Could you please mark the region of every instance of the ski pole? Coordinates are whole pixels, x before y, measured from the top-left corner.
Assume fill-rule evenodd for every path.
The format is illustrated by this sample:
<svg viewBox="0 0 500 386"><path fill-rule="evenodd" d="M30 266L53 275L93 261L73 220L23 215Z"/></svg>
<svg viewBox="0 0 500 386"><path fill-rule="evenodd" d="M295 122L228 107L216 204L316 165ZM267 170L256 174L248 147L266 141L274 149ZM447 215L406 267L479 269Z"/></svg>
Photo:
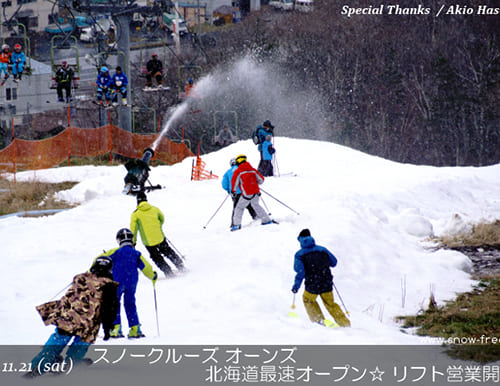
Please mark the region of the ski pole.
<svg viewBox="0 0 500 386"><path fill-rule="evenodd" d="M262 202L265 208L268 213L268 215L272 215L271 214L267 206L262 197L261 195L260 199Z"/></svg>
<svg viewBox="0 0 500 386"><path fill-rule="evenodd" d="M185 259L184 256L166 236L165 235L165 239L174 251L183 259Z"/></svg>
<svg viewBox="0 0 500 386"><path fill-rule="evenodd" d="M70 283L67 285L56 294L51 298L51 300L54 299L64 291L68 288L69 288L72 283Z"/></svg>
<svg viewBox="0 0 500 386"><path fill-rule="evenodd" d="M281 204L289 209L298 215L301 213L299 213L281 201L267 192L261 188L259 189L268 195L272 198L279 202Z"/></svg>
<svg viewBox="0 0 500 386"><path fill-rule="evenodd" d="M278 177L280 177L280 175L276 153L274 153L274 161L277 172ZM274 144L275 138L274 135L272 139L273 141L273 147L274 149Z"/></svg>
<svg viewBox="0 0 500 386"><path fill-rule="evenodd" d="M337 294L339 298L340 299L343 306L347 315L349 315L349 312L346 307L338 290L334 282L332 280L333 287L334 287Z"/></svg>
<svg viewBox="0 0 500 386"><path fill-rule="evenodd" d="M289 317L296 318L298 317L298 314L296 312L292 311L289 311L288 314ZM293 295L293 301L291 307L291 308L293 311L296 307L295 306L295 292Z"/></svg>
<svg viewBox="0 0 500 386"><path fill-rule="evenodd" d="M157 329L158 337L160 337L160 331L159 327L158 312L157 301L156 290L155 283L153 283L154 297L155 308L156 318Z"/></svg>
<svg viewBox="0 0 500 386"><path fill-rule="evenodd" d="M205 229L221 208L229 196L229 195L230 194L226 195L224 199L220 205L212 216L208 221L204 227L202 228Z"/></svg>

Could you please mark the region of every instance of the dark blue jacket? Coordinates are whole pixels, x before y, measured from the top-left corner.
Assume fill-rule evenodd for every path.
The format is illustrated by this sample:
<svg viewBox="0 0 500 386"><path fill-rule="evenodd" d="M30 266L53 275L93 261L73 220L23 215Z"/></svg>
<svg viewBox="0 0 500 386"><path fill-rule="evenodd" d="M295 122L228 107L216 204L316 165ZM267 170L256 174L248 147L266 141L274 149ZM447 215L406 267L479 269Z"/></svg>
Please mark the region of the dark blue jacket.
<svg viewBox="0 0 500 386"><path fill-rule="evenodd" d="M96 82L98 87L101 88L108 88L112 86L112 79L108 72L104 73L100 72L98 75Z"/></svg>
<svg viewBox="0 0 500 386"><path fill-rule="evenodd" d="M316 245L315 240L310 236L298 238L301 248L295 255L294 262L294 269L296 273L293 289L298 291L305 277L305 290L313 294L319 294L332 291L333 279L330 268L337 266L337 258L329 251L323 247Z"/></svg>
<svg viewBox="0 0 500 386"><path fill-rule="evenodd" d="M112 78L112 83L115 88L119 89L123 87L126 87L128 83L128 79L124 72L119 73L121 74L115 73ZM117 81L121 81L122 83L120 86L116 85Z"/></svg>
<svg viewBox="0 0 500 386"><path fill-rule="evenodd" d="M109 250L99 256L109 256L113 262L113 269L112 267L113 279L122 287L126 287L130 286L135 287L138 281L138 270L141 270L145 276L153 280L155 274L150 264L145 259L139 251L134 248L132 244L125 244L120 247Z"/></svg>

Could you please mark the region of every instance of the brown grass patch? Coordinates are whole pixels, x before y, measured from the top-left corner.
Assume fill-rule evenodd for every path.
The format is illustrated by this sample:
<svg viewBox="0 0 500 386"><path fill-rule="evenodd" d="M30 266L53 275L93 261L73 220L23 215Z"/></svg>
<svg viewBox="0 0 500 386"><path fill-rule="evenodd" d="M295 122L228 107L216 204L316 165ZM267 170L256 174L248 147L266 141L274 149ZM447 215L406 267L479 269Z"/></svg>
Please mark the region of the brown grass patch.
<svg viewBox="0 0 500 386"><path fill-rule="evenodd" d="M439 237L433 240L436 241L444 248L452 249L466 246L473 247L485 247L483 246L500 248L500 220L489 223L481 223L474 225L470 234L463 234Z"/></svg>
<svg viewBox="0 0 500 386"><path fill-rule="evenodd" d="M27 211L53 209L62 209L74 207L73 205L63 201L56 201L54 197L54 193L72 188L78 182L46 183L38 181L18 182L3 180L0 183L0 215L4 215L18 212Z"/></svg>

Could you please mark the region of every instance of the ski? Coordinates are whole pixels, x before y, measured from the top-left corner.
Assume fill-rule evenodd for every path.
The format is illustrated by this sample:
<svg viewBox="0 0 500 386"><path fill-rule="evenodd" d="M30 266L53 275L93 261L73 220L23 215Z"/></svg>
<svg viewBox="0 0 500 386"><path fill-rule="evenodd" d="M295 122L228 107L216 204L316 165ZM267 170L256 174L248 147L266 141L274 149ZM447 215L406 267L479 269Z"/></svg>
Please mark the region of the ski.
<svg viewBox="0 0 500 386"><path fill-rule="evenodd" d="M172 271L172 273L168 275L168 277L164 275L160 276L158 276L157 281L163 281L167 280L167 281L181 277L187 274L188 271L187 268L182 269L184 270L178 270ZM181 257L184 258L184 256Z"/></svg>
<svg viewBox="0 0 500 386"><path fill-rule="evenodd" d="M146 87L142 89L144 92L148 92L165 91L170 90L170 87L164 86L157 86L155 87Z"/></svg>
<svg viewBox="0 0 500 386"><path fill-rule="evenodd" d="M92 103L107 110L113 108L113 106L111 105L106 103L93 100L92 99Z"/></svg>
<svg viewBox="0 0 500 386"><path fill-rule="evenodd" d="M245 228L257 226L257 222L260 220L258 219L256 219L249 223L244 225L243 224L239 227L241 228L233 229L232 228L232 227L229 228L231 232L236 232ZM280 223L275 220L271 220L270 222L262 224L263 223L258 224L259 225L263 226L276 224L277 225Z"/></svg>
<svg viewBox="0 0 500 386"><path fill-rule="evenodd" d="M286 177L290 176L292 177L296 177L299 175L294 172L288 172L286 173L281 173L277 175L274 176L277 177Z"/></svg>
<svg viewBox="0 0 500 386"><path fill-rule="evenodd" d="M93 100L92 103L104 108L106 110L116 109L117 108L121 106L124 107L130 107L128 108L134 107L134 105L128 104L109 104L96 101Z"/></svg>
<svg viewBox="0 0 500 386"><path fill-rule="evenodd" d="M340 327L336 322L328 319L325 319L322 321L316 323L327 328L336 328ZM300 318L298 314L293 311L289 311L288 316L292 318Z"/></svg>

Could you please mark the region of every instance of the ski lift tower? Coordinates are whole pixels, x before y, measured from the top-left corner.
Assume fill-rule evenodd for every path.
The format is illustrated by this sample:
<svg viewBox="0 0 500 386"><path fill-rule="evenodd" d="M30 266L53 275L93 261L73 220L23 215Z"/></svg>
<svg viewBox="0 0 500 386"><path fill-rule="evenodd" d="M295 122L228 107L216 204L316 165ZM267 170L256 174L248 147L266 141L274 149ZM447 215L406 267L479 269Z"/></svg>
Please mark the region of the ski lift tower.
<svg viewBox="0 0 500 386"><path fill-rule="evenodd" d="M98 15L108 15L112 17L117 28L116 35L117 39L116 52L125 54L118 56L117 61L118 65L130 72L130 31L129 26L133 18L133 13L148 14L148 15L155 14L161 16L163 12L168 11L173 7L173 3L168 0L154 0L147 3L152 5L138 5L136 0L58 0L58 5L60 10L67 9L71 12L75 11L81 13L85 13L92 18ZM131 131L132 123L132 115L131 108L127 106L118 106L118 118L120 127L125 130ZM131 82L128 82L127 89L128 98L132 98L131 87ZM131 79L131 73L126 74Z"/></svg>

